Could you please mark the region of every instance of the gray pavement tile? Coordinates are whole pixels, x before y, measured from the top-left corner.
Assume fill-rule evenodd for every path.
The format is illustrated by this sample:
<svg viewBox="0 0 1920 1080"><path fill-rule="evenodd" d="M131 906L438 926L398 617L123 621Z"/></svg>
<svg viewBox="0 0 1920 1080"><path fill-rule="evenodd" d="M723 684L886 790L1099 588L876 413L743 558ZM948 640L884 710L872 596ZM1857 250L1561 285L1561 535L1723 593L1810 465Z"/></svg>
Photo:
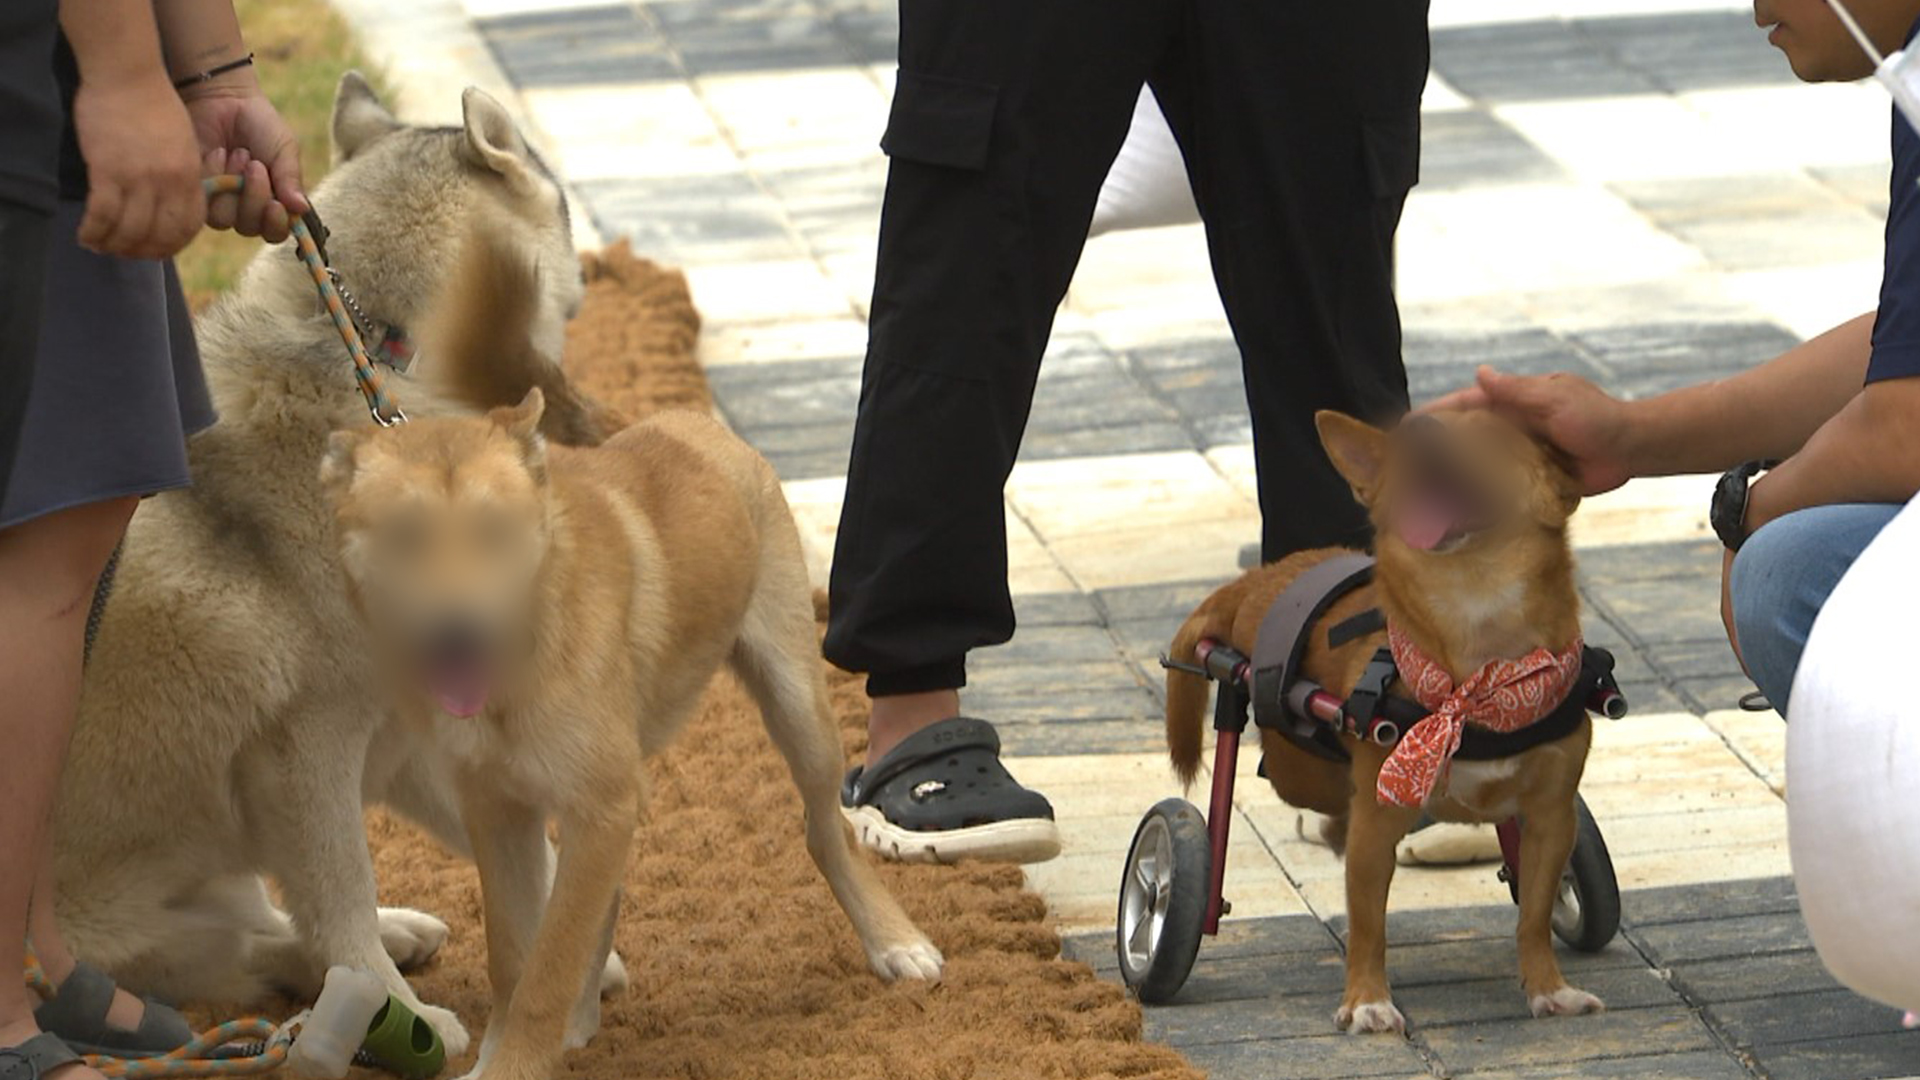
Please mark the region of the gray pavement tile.
<svg viewBox="0 0 1920 1080"><path fill-rule="evenodd" d="M742 173L715 176L581 181L575 184L600 230L609 237L628 237L636 253L673 263L694 264L800 258L808 253L791 232L780 204Z"/></svg>
<svg viewBox="0 0 1920 1080"><path fill-rule="evenodd" d="M1698 678L1683 678L1675 681L1675 692L1687 702L1690 711L1707 712L1738 708L1742 698L1756 690L1754 683L1743 674L1736 673Z"/></svg>
<svg viewBox="0 0 1920 1080"><path fill-rule="evenodd" d="M1796 81L1783 56L1767 43L1748 12L1699 11L1626 17L1585 18L1575 21L1579 30L1623 64L1646 75L1660 88L1673 93L1743 86L1787 85Z"/></svg>
<svg viewBox="0 0 1920 1080"><path fill-rule="evenodd" d="M1133 748L1164 749L1164 736L1157 720L1161 712L1155 699L1142 688L1119 685L1077 687L1063 678L1057 686L1046 688L1025 687L1006 691L967 688L962 691L963 708L973 715L980 715L997 722L1023 721L1043 727L1062 724L1058 737L1050 739L1049 749L1028 748L1022 753L1095 753L1073 741L1079 737L1067 725L1076 722L1106 721L1123 726L1115 740Z"/></svg>
<svg viewBox="0 0 1920 1080"><path fill-rule="evenodd" d="M1656 964L1674 964L1700 960L1749 957L1808 949L1811 945L1804 923L1797 912L1732 916L1692 922L1629 926L1622 932Z"/></svg>
<svg viewBox="0 0 1920 1080"><path fill-rule="evenodd" d="M1009 757L1144 753L1164 750L1164 738L1158 725L1134 717L1079 719L1052 708L1029 707L1021 703L1007 702L1005 707L1022 711L991 711L964 705L971 715L986 715L1000 733L1004 754Z"/></svg>
<svg viewBox="0 0 1920 1080"><path fill-rule="evenodd" d="M1419 185L1424 190L1440 190L1498 183L1516 183L1555 180L1564 176L1564 170L1534 144L1482 108L1428 113L1422 117Z"/></svg>
<svg viewBox="0 0 1920 1080"><path fill-rule="evenodd" d="M1657 224L1666 227L1727 220L1748 220L1767 216L1831 210L1857 204L1828 185L1801 171L1789 172L1747 173L1734 176L1667 178L1610 182L1604 186ZM1886 188L1886 168L1876 169L1883 196Z"/></svg>
<svg viewBox="0 0 1920 1080"><path fill-rule="evenodd" d="M1438 331L1409 328L1404 335L1403 352L1409 367L1431 365L1441 366L1488 363L1501 368L1540 372L1560 370L1567 366L1577 366L1577 352L1561 337L1545 329L1535 328L1486 331Z"/></svg>
<svg viewBox="0 0 1920 1080"><path fill-rule="evenodd" d="M1055 681L1062 681L1071 664L1104 661L1118 661L1117 651L1110 635L1101 627L1074 625L1050 625L1021 630L1008 644L975 650L969 656L969 671L1018 666L1051 665Z"/></svg>
<svg viewBox="0 0 1920 1080"><path fill-rule="evenodd" d="M1566 21L1554 19L1440 28L1432 31L1432 67L1452 86L1467 97L1490 102L1503 102L1654 93L1659 87L1654 80L1595 47L1595 41Z"/></svg>
<svg viewBox="0 0 1920 1080"><path fill-rule="evenodd" d="M1834 989L1838 986L1812 949L1747 957L1671 964L1667 969L1676 987L1696 1002L1726 1003Z"/></svg>
<svg viewBox="0 0 1920 1080"><path fill-rule="evenodd" d="M1087 370L1081 373L1048 372L1045 364L1036 388L1028 432L1063 432L1086 428L1155 424L1177 424L1181 416L1166 401L1158 400L1115 362L1104 366L1105 370Z"/></svg>
<svg viewBox="0 0 1920 1080"><path fill-rule="evenodd" d="M1394 988L1394 999L1414 1028L1422 1034L1444 1026L1528 1019L1527 1004L1514 975L1502 978L1469 982ZM1639 966L1581 973L1569 982L1603 999L1609 1012L1658 1007L1685 1007L1686 1003L1677 991L1652 970Z"/></svg>
<svg viewBox="0 0 1920 1080"><path fill-rule="evenodd" d="M1797 895L1791 878L1782 876L1631 890L1624 895L1625 924L1632 927L1646 927L1669 923L1688 923L1751 915L1798 913Z"/></svg>
<svg viewBox="0 0 1920 1080"><path fill-rule="evenodd" d="M1606 590L1615 582L1653 580L1680 577L1710 577L1716 581L1721 567L1723 549L1717 540L1706 540L1624 545L1584 549L1577 552L1579 578L1584 588ZM1703 483L1702 506L1706 503L1711 485Z"/></svg>
<svg viewBox="0 0 1920 1080"><path fill-rule="evenodd" d="M1702 1050L1676 1054L1654 1054L1579 1063L1577 1074L1569 1073L1566 1065L1557 1064L1532 1068L1487 1070L1456 1074L1478 1080L1563 1080L1574 1074L1583 1080L1750 1080L1755 1075L1735 1059L1722 1052Z"/></svg>
<svg viewBox="0 0 1920 1080"><path fill-rule="evenodd" d="M1196 964L1172 1006L1239 1000L1270 999L1292 1003L1288 1006L1320 1017L1332 1031L1330 1018L1345 984L1344 965L1340 955L1330 947L1318 950L1268 955L1209 957L1204 941Z"/></svg>
<svg viewBox="0 0 1920 1080"><path fill-rule="evenodd" d="M1841 207L1760 212L1744 216L1728 215L1700 221L1666 224L1667 231L1700 250L1716 268L1736 272L1819 266L1849 261L1864 251L1871 251L1882 242L1884 224L1856 207Z"/></svg>
<svg viewBox="0 0 1920 1080"><path fill-rule="evenodd" d="M850 426L858 406L862 362L856 359L831 359L823 360L797 360L774 364L717 364L707 369L709 383L722 413L737 430L748 433L767 428L803 425L846 424Z"/></svg>
<svg viewBox="0 0 1920 1080"><path fill-rule="evenodd" d="M843 36L815 5L804 0L651 0L645 5L666 32L689 72L696 76L850 65L858 60Z"/></svg>
<svg viewBox="0 0 1920 1080"><path fill-rule="evenodd" d="M1118 621L1111 624L1111 631L1120 638L1126 655L1143 661L1156 662L1166 651L1174 634L1185 619L1185 615L1164 614L1140 619Z"/></svg>
<svg viewBox="0 0 1920 1080"><path fill-rule="evenodd" d="M1418 1029L1418 1035L1453 1073L1471 1074L1480 1070L1559 1067L1563 1076L1584 1074L1573 1063L1710 1050L1718 1045L1711 1031L1694 1012L1682 1005L1648 1007L1571 1017L1535 1019L1527 1015L1516 991L1508 990L1521 1016L1514 1019Z"/></svg>
<svg viewBox="0 0 1920 1080"><path fill-rule="evenodd" d="M1194 419L1189 415L1189 423L1193 430L1196 443L1203 449L1248 445L1253 440L1250 421L1244 411L1237 414L1222 412Z"/></svg>
<svg viewBox="0 0 1920 1080"><path fill-rule="evenodd" d="M1872 1002L1848 990L1838 989L1711 1004L1707 1012L1709 1020L1738 1047L1759 1047L1901 1032L1901 1011ZM1914 1039L1914 1051L1920 1055L1920 1039Z"/></svg>
<svg viewBox="0 0 1920 1080"><path fill-rule="evenodd" d="M1148 1011L1150 1038L1180 1048L1196 1045L1248 1041L1265 1041L1337 1034L1331 1015L1338 1002L1337 992L1283 997L1256 996L1191 1004L1175 1003Z"/></svg>
<svg viewBox="0 0 1920 1080"><path fill-rule="evenodd" d="M1879 1034L1763 1048L1753 1052L1765 1076L1773 1080L1877 1080L1920 1075L1920 1035L1912 1031L1892 1034Z"/></svg>
<svg viewBox="0 0 1920 1080"><path fill-rule="evenodd" d="M1441 942L1496 939L1511 943L1515 928L1515 908L1511 905L1481 905L1392 913L1389 918L1387 929L1389 947ZM1348 920L1344 913L1334 913L1326 919L1327 928L1345 942Z"/></svg>
<svg viewBox="0 0 1920 1080"><path fill-rule="evenodd" d="M1096 601L1116 626L1125 621L1153 617L1170 617L1175 627L1203 600L1233 576L1223 568L1223 572L1217 577L1178 582L1099 590L1094 593Z"/></svg>
<svg viewBox="0 0 1920 1080"><path fill-rule="evenodd" d="M1173 419L1097 426L1083 426L1059 430L1048 430L1039 426L1028 429L1018 454L1021 461L1057 460L1078 457L1173 451L1199 448L1194 437L1187 427Z"/></svg>
<svg viewBox="0 0 1920 1080"><path fill-rule="evenodd" d="M1056 625L1076 625L1093 626L1102 624L1101 615L1090 597L1082 593L1032 593L1015 595L1013 599L1017 626L1023 628Z"/></svg>
<svg viewBox="0 0 1920 1080"><path fill-rule="evenodd" d="M768 459L783 481L842 476L846 473L852 429L850 417L846 422L787 426L738 428L738 433Z"/></svg>
<svg viewBox="0 0 1920 1080"><path fill-rule="evenodd" d="M683 73L660 36L630 5L616 4L477 20L476 25L514 85L526 89L682 78Z"/></svg>
<svg viewBox="0 0 1920 1080"><path fill-rule="evenodd" d="M1709 576L1615 583L1602 590L1588 590L1589 604L1643 645L1654 646L1677 642L1709 642L1726 637L1720 617L1720 584L1718 573Z"/></svg>
<svg viewBox="0 0 1920 1080"><path fill-rule="evenodd" d="M1347 1080L1358 1077L1431 1077L1418 1048L1403 1039L1388 1035L1355 1038L1342 1033L1298 1038L1191 1045L1181 1050L1195 1066L1206 1070L1211 1080Z"/></svg>
<svg viewBox="0 0 1920 1080"><path fill-rule="evenodd" d="M1237 958L1297 953L1316 953L1335 946L1335 939L1321 921L1309 914L1255 918L1225 919L1218 935L1203 939L1201 958L1209 962Z"/></svg>
<svg viewBox="0 0 1920 1080"><path fill-rule="evenodd" d="M1684 689L1691 680L1722 680L1733 678L1745 683L1738 659L1723 635L1719 640L1666 644L1657 649L1657 659L1666 674L1678 681Z"/></svg>
<svg viewBox="0 0 1920 1080"><path fill-rule="evenodd" d="M830 478L845 475L847 455L844 445L839 450L821 450L767 455L779 478L790 481L796 480Z"/></svg>
<svg viewBox="0 0 1920 1080"><path fill-rule="evenodd" d="M1430 942L1388 948L1388 975L1395 988L1505 979L1511 984L1518 974L1518 956L1511 936L1498 946L1486 939ZM1558 946L1558 958L1568 979L1576 984L1585 972L1646 966L1643 956L1624 940L1619 938L1596 953L1577 953ZM1512 908L1509 920L1517 920L1517 908Z"/></svg>
<svg viewBox="0 0 1920 1080"><path fill-rule="evenodd" d="M1759 364L1800 343L1798 338L1779 326L1763 322L1704 322L1698 323L1629 325L1577 332L1569 336L1607 376L1600 381L1607 390L1631 398L1641 398L1743 371Z"/></svg>

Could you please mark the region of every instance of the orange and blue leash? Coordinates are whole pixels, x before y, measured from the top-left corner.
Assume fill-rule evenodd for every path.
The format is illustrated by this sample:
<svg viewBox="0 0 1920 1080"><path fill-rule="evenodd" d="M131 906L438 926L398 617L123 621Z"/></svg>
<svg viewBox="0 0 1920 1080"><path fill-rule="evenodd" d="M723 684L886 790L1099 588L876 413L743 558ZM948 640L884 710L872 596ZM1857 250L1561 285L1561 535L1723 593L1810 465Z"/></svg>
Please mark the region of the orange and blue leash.
<svg viewBox="0 0 1920 1080"><path fill-rule="evenodd" d="M351 359L357 384L366 401L372 418L383 427L404 423L408 417L388 394L383 380L368 356L357 327L333 282L329 268L308 221L296 216L290 225L297 256L309 271L318 292L345 344ZM244 176L224 175L205 179L203 185L208 196L240 192L244 187Z"/></svg>

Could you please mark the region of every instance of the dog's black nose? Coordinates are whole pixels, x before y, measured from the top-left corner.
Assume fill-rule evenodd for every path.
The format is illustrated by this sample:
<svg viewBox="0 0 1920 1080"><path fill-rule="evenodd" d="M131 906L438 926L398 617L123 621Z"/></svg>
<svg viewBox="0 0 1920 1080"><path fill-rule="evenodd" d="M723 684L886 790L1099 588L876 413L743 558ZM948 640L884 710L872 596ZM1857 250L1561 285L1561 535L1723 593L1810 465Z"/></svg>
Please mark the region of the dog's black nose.
<svg viewBox="0 0 1920 1080"><path fill-rule="evenodd" d="M428 635L427 651L436 662L457 663L477 659L484 653L485 635L478 620L464 615L450 615L439 619Z"/></svg>

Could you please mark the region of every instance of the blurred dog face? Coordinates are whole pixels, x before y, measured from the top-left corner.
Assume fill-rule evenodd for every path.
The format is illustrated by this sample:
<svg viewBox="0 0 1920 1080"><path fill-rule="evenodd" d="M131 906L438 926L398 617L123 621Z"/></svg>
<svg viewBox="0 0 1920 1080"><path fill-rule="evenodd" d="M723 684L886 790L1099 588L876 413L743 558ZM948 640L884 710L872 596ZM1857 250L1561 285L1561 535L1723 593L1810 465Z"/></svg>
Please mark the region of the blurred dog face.
<svg viewBox="0 0 1920 1080"><path fill-rule="evenodd" d="M429 418L387 429L340 432L333 436L320 473L336 514L342 563L377 649L392 661L405 680L453 717L475 717L528 648L535 585L547 552L550 527L543 442L536 431L544 403L536 388L516 408L495 410L485 418Z"/></svg>
<svg viewBox="0 0 1920 1080"><path fill-rule="evenodd" d="M1352 487L1358 500L1369 509L1379 550L1398 547L1417 556L1445 557L1461 553L1494 551L1509 542L1545 531L1562 532L1579 501L1577 484L1544 446L1498 416L1487 411L1454 411L1410 416L1388 433L1339 413L1324 411L1315 416L1322 442L1336 468Z"/></svg>

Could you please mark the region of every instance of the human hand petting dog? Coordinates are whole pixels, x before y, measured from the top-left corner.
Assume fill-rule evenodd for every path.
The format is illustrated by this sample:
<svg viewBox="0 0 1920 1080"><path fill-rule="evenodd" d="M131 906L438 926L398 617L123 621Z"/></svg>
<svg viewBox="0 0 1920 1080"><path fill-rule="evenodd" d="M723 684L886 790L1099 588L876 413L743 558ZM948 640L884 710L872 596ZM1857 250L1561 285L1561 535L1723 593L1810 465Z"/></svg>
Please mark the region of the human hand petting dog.
<svg viewBox="0 0 1920 1080"><path fill-rule="evenodd" d="M1581 495L1595 495L1618 488L1635 475L1629 463L1628 442L1629 429L1624 404L1585 378L1563 372L1539 376L1508 375L1482 364L1477 370L1475 385L1447 394L1415 411L1420 413L1452 409L1488 409L1502 415L1532 435L1552 445L1566 455L1573 476L1581 484Z"/></svg>

